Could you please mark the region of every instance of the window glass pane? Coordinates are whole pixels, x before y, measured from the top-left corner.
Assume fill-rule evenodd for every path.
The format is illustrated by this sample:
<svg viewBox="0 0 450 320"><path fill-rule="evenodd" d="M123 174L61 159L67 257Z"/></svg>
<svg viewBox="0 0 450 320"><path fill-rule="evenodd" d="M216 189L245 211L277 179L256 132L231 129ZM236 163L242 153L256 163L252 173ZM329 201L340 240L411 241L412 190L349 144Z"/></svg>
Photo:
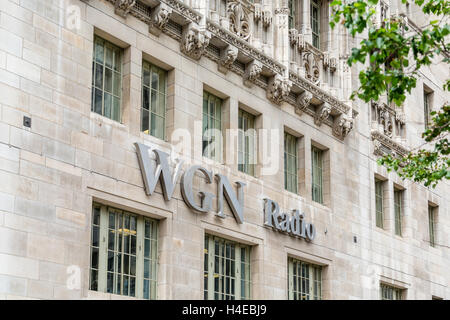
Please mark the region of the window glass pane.
<svg viewBox="0 0 450 320"><path fill-rule="evenodd" d="M250 175L254 175L255 153L255 142L254 120L255 116L239 108L239 122L238 120L239 128L239 139L238 152L243 153L238 164L238 169L241 171Z"/></svg>
<svg viewBox="0 0 450 320"><path fill-rule="evenodd" d="M288 258L288 279L289 299L298 300L320 300L322 297L321 291L322 285L321 269L322 267L291 258Z"/></svg>
<svg viewBox="0 0 450 320"><path fill-rule="evenodd" d="M133 214L104 206L98 207L94 206L92 226L91 262L90 267L90 289L124 295L135 296L141 298L152 299L156 297L156 289L157 243L156 239L157 225L156 221L146 218L140 218ZM99 242L98 231L102 228L106 228L105 241ZM137 248L141 240L145 245L144 250ZM104 220L105 226L99 224ZM145 251L148 258L143 257ZM153 236L151 239L145 236ZM101 251L107 253L102 255Z"/></svg>
<svg viewBox="0 0 450 320"><path fill-rule="evenodd" d="M250 268L249 257L250 247L217 237L206 235L205 238L204 258L205 256L204 273L205 278L204 285L204 295L206 299L227 300L250 299ZM208 262L210 258L214 260L212 265ZM209 270L210 266L213 266L213 270Z"/></svg>
<svg viewBox="0 0 450 320"><path fill-rule="evenodd" d="M121 75L120 71L121 60L120 55L121 49L110 43L98 37L95 37L94 42L93 71L93 88L92 105L91 110L97 113L117 121L120 121L120 105ZM103 95L103 91L96 91L99 90L103 90L110 94L114 94L117 98L117 101L112 99L110 95ZM112 69L115 62L117 64L117 68ZM118 72L113 72L114 69Z"/></svg>
<svg viewBox="0 0 450 320"><path fill-rule="evenodd" d="M312 160L312 200L317 202L323 204L323 196L322 173L322 166L323 168L322 157L323 151L315 147L312 147L311 152L312 152L311 156Z"/></svg>
<svg viewBox="0 0 450 320"><path fill-rule="evenodd" d="M203 103L203 119L202 123L203 127L203 141L202 139L203 156L207 157L220 162L222 159L222 144L221 123L222 101L221 99L207 92L204 92Z"/></svg>

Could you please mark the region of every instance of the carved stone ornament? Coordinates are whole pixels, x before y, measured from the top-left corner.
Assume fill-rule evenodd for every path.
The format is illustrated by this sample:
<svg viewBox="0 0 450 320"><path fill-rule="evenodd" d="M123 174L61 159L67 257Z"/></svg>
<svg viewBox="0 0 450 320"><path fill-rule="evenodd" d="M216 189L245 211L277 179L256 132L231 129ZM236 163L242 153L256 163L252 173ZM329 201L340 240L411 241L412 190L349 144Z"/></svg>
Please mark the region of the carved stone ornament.
<svg viewBox="0 0 450 320"><path fill-rule="evenodd" d="M354 120L352 118L345 114L341 114L340 116L335 119L333 126L333 134L338 137L342 139L344 139L349 133L352 129Z"/></svg>
<svg viewBox="0 0 450 320"><path fill-rule="evenodd" d="M386 110L382 110L380 114L380 122L382 125L384 129L384 134L388 136L388 137L392 137L393 131L393 127L391 119L391 114Z"/></svg>
<svg viewBox="0 0 450 320"><path fill-rule="evenodd" d="M270 10L263 10L261 6L261 4L254 4L254 20L257 21L262 21L264 27L268 27L272 22L272 14Z"/></svg>
<svg viewBox="0 0 450 320"><path fill-rule="evenodd" d="M298 95L296 101L295 112L300 115L302 114L302 112L306 110L310 103L313 97L312 93L308 92L309 91L304 91L304 92Z"/></svg>
<svg viewBox="0 0 450 320"><path fill-rule="evenodd" d="M230 25L230 31L234 33L242 39L247 40L250 36L250 27L249 18L250 10L247 6L242 0L237 1L229 1L227 4L227 12L229 13Z"/></svg>
<svg viewBox="0 0 450 320"><path fill-rule="evenodd" d="M135 4L135 0L116 0L115 3L115 13L124 18L125 18L131 9Z"/></svg>
<svg viewBox="0 0 450 320"><path fill-rule="evenodd" d="M149 32L157 36L159 36L167 23L169 20L169 18L172 13L172 8L166 5L166 4L162 2L152 11L151 20L149 24Z"/></svg>
<svg viewBox="0 0 450 320"><path fill-rule="evenodd" d="M221 51L221 54L220 59L218 65L218 70L221 72L226 74L231 67L232 67L233 63L236 59L238 54L238 48L234 46L229 45Z"/></svg>
<svg viewBox="0 0 450 320"><path fill-rule="evenodd" d="M249 87L253 85L259 77L262 70L262 63L256 60L253 60L253 61L247 64L246 69L244 75L244 84Z"/></svg>
<svg viewBox="0 0 450 320"><path fill-rule="evenodd" d="M315 117L314 121L317 126L321 126L321 125L329 116L331 112L331 106L327 103L323 103L322 105L318 107Z"/></svg>
<svg viewBox="0 0 450 320"><path fill-rule="evenodd" d="M280 103L286 99L290 92L292 86L292 82L288 79L284 79L281 75L274 75L270 80L267 89L267 98L274 103L279 105Z"/></svg>
<svg viewBox="0 0 450 320"><path fill-rule="evenodd" d="M333 73L337 70L337 58L333 57L331 57L330 60L329 64L330 72Z"/></svg>
<svg viewBox="0 0 450 320"><path fill-rule="evenodd" d="M397 111L395 114L395 120L401 125L405 125L406 121L406 114L402 111Z"/></svg>
<svg viewBox="0 0 450 320"><path fill-rule="evenodd" d="M199 60L209 43L211 36L209 32L205 31L200 31L197 25L191 23L183 29L181 44L181 51L188 56L196 60Z"/></svg>
<svg viewBox="0 0 450 320"><path fill-rule="evenodd" d="M307 79L313 83L317 85L319 83L320 79L320 72L319 65L320 57L316 54L312 52L308 51L307 51L303 53L303 66L305 70L306 76Z"/></svg>
<svg viewBox="0 0 450 320"><path fill-rule="evenodd" d="M298 30L296 29L289 29L289 39L291 46L295 46L297 44L298 40Z"/></svg>

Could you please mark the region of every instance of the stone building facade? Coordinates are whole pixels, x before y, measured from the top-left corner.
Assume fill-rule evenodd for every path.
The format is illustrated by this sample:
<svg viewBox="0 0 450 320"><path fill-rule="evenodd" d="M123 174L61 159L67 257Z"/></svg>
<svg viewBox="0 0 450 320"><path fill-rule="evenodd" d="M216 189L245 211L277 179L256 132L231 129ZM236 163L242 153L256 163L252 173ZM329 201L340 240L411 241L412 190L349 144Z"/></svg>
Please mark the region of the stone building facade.
<svg viewBox="0 0 450 320"><path fill-rule="evenodd" d="M403 154L421 145L429 111L438 109L450 98L441 88L449 73L447 65L434 64L421 70L421 80L401 108L388 107L386 99L367 104L347 98L357 86L359 66L347 67L346 60L357 40L348 36L341 25L332 31L327 24L331 13L328 0L269 1L265 0L48 0L2 0L0 12L0 298L85 299L119 299L132 298L181 299L227 298L258 299L318 298L327 299L369 299L392 298L413 299L450 298L449 213L449 185L444 181L434 190L401 178L376 164L377 156L392 152ZM428 23L417 7L401 5L401 1L380 1L374 24L394 15L406 20L413 31ZM214 139L205 134L205 128L220 130ZM151 180L155 169L162 169L161 177ZM142 159L138 158L138 146L142 146Z"/></svg>

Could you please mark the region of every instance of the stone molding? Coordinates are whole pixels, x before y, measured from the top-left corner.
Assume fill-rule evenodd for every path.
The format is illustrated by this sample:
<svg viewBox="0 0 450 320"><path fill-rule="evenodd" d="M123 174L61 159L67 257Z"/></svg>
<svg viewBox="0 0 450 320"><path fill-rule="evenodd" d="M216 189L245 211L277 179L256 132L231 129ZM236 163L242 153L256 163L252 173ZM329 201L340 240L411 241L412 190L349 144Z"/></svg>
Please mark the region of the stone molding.
<svg viewBox="0 0 450 320"><path fill-rule="evenodd" d="M244 39L215 23L207 17L204 25L199 25L203 18L201 14L179 0L168 0L152 1L159 4L152 8L137 0L107 0L122 10L115 13L123 15L130 14L149 25L149 32L158 36L163 32L180 42L181 52L198 61L204 55L218 63L218 70L226 74L229 69L242 76L244 84L248 86L255 84L265 89L267 98L272 102L279 105L284 101L294 105L296 113L300 115L304 111L314 116L316 125L324 123L337 128L333 131L337 137L345 137L353 126L340 118L341 126L327 119L337 119L343 114L351 114L352 119L356 117L358 112L326 92L317 85L318 76L317 72L320 60L331 70L335 70L337 66L337 58L324 58L324 54L305 41L303 34L298 34L297 30L289 29L289 40L291 45L295 45L308 61L305 66L305 77L290 71L286 79L286 67L250 44ZM272 13L268 10L262 10L261 6L253 4L254 20L262 20L265 25L270 25L272 21ZM221 49L219 55L213 54L207 49L212 37L227 45ZM175 14L182 17L183 21L181 34L172 27L168 27L170 17ZM320 114L308 111L308 106L313 98L322 102ZM235 64L238 54L249 58L252 62L247 64L244 71ZM274 14L287 14L286 8L277 8ZM292 98L290 92L294 86L299 94L294 94ZM263 71L269 81L263 79L259 76Z"/></svg>
<svg viewBox="0 0 450 320"><path fill-rule="evenodd" d="M387 154L390 154L394 156L398 155L401 156L405 156L410 152L407 148L391 139L391 138L381 133L377 130L371 130L371 138L373 142L374 148L374 155L379 156L383 156Z"/></svg>

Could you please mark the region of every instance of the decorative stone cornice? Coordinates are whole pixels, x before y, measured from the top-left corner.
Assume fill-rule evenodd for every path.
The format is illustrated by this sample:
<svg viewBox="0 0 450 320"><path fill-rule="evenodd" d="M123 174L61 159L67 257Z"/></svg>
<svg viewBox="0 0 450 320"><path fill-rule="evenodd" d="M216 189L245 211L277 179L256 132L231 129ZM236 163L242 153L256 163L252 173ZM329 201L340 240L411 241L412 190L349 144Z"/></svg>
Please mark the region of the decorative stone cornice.
<svg viewBox="0 0 450 320"><path fill-rule="evenodd" d="M151 7L138 0L118 2L114 0L107 0L115 6L117 2L128 6L118 6L119 10L123 10L149 25L149 31L157 35L163 32L180 42L180 51L192 58L198 60L204 54L210 59L218 63L219 70L225 73L230 70L243 77L244 83L250 86L254 84L266 90L266 95L269 100L278 105L285 101L293 105L297 114L304 112L314 117L318 125L324 123L336 128L336 136L342 137L347 134L349 125L345 121L341 124L331 121L337 119L343 114L351 114L350 118L355 118L358 112L337 99L314 83L316 78L315 69L324 55L305 40L304 34L299 34L294 31L289 31L289 41L309 60L305 74L290 71L288 78L285 77L286 67L275 59L270 57L237 35L212 21L179 0L151 0ZM270 24L272 15L269 11L259 11L258 5L254 4L255 19ZM318 102L323 104L319 107L322 112L315 113L313 108L308 108L310 102L317 106ZM236 62L238 56L245 56L247 61L253 61L242 67L242 61ZM280 8L275 10L275 14L282 15L289 13L287 8ZM338 63L333 62L332 57L325 63L330 70ZM298 95L289 94L293 85ZM209 46L211 37L214 37L214 45ZM206 24L200 26L200 22L206 20ZM396 118L401 119L400 115Z"/></svg>
<svg viewBox="0 0 450 320"><path fill-rule="evenodd" d="M354 121L353 118L352 118L345 114L342 114L335 118L333 125L333 134L337 137L343 140L350 132L352 130Z"/></svg>
<svg viewBox="0 0 450 320"><path fill-rule="evenodd" d="M170 15L173 11L171 7L164 3L160 3L152 12L150 21L149 26L149 32L157 36L159 36L163 30L165 26L169 20Z"/></svg>
<svg viewBox="0 0 450 320"><path fill-rule="evenodd" d="M114 3L115 9L115 13L124 18L125 18L130 11L132 7L136 4L136 1L134 0L115 0Z"/></svg>
<svg viewBox="0 0 450 320"><path fill-rule="evenodd" d="M310 92L306 91L303 91L302 93L297 96L295 107L295 112L300 115L307 109L310 104L313 97L313 96Z"/></svg>
<svg viewBox="0 0 450 320"><path fill-rule="evenodd" d="M255 60L252 61L246 65L244 76L244 84L249 87L256 83L256 82L259 77L262 70L262 65L259 61Z"/></svg>
<svg viewBox="0 0 450 320"><path fill-rule="evenodd" d="M176 12L180 15L188 19L189 20L198 24L201 20L202 19L202 15L195 10L189 7L189 6L178 0L162 0L159 2L167 4L170 7Z"/></svg>
<svg viewBox="0 0 450 320"><path fill-rule="evenodd" d="M318 107L315 115L314 122L317 126L321 126L321 125L330 115L331 111L331 107L328 103L324 103Z"/></svg>
<svg viewBox="0 0 450 320"><path fill-rule="evenodd" d="M266 95L268 99L274 103L279 105L283 101L286 99L290 92L292 86L292 82L290 80L283 78L280 74L279 76L278 74L270 78L269 83L267 89L267 93Z"/></svg>
<svg viewBox="0 0 450 320"><path fill-rule="evenodd" d="M221 40L238 48L238 50L244 54L252 59L260 61L263 65L274 73L283 74L285 69L284 66L273 59L269 57L259 50L249 44L245 41L211 21L212 20L207 19L207 30L214 36Z"/></svg>
<svg viewBox="0 0 450 320"><path fill-rule="evenodd" d="M290 72L289 74L289 78L293 83L295 85L302 89L311 93L320 101L328 103L336 113L342 114L343 113L347 113L351 108L345 104L328 94L323 90L309 81L301 77L294 73ZM355 110L355 116L358 114Z"/></svg>
<svg viewBox="0 0 450 320"><path fill-rule="evenodd" d="M221 50L220 59L218 63L218 70L223 73L226 74L231 68L233 64L233 63L236 59L238 54L238 50L235 46L229 45L227 47Z"/></svg>
<svg viewBox="0 0 450 320"><path fill-rule="evenodd" d="M211 36L209 32L205 31L201 31L197 25L193 23L190 23L183 28L183 32L181 41L181 45L180 47L182 52L195 60L199 60L209 43Z"/></svg>
<svg viewBox="0 0 450 320"><path fill-rule="evenodd" d="M374 149L374 155L379 156L383 156L387 154L399 155L400 156L406 156L409 152L409 150L400 144L396 142L387 136L383 134L376 130L371 130L371 137L373 141Z"/></svg>

